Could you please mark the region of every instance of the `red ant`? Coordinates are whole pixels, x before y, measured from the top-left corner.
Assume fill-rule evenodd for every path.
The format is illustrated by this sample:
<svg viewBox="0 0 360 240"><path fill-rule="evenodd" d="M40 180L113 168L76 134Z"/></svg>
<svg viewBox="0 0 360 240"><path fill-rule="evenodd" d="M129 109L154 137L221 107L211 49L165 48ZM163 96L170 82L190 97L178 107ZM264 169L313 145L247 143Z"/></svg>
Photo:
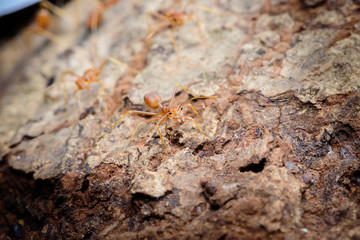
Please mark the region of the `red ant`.
<svg viewBox="0 0 360 240"><path fill-rule="evenodd" d="M144 101L147 106L151 109L161 109L158 113L147 112L131 110L126 113L102 135L97 139L100 140L104 136L112 129L123 119L129 114L134 113L154 116L158 117L140 122L132 133L129 142L130 142L135 133L139 127L143 124L151 122L158 121L156 125L156 129L160 137L163 148L165 149L163 138L160 132L159 127L169 118L175 119L178 123L183 124L186 119L191 121L195 124L198 129L205 137L209 139L209 138L201 129L194 119L190 117L183 115L183 110L188 107L191 107L192 109L203 124L207 127L203 120L190 102L191 101L197 99L213 98L217 98L217 96L206 96L194 97L177 106L173 106L173 101L175 96L176 90L179 87L193 95L191 91L181 85L177 85L174 90L171 98L170 103L168 106L161 104L161 98L158 94L154 93L149 93L144 96Z"/></svg>
<svg viewBox="0 0 360 240"><path fill-rule="evenodd" d="M58 43L62 43L58 37L54 34L47 30L51 27L52 21L52 17L50 12L54 13L60 17L66 19L67 19L67 14L61 9L55 5L54 5L48 1L45 0L40 2L40 10L37 12L34 21L34 23L25 31L30 33L32 32L42 36L49 39L54 42ZM25 41L27 45L28 43L28 39L26 37Z"/></svg>
<svg viewBox="0 0 360 240"><path fill-rule="evenodd" d="M59 82L64 84L64 98L65 106L67 106L67 93L66 84L63 78L65 74L71 75L77 78L75 82L77 89L73 93L77 100L78 106L80 106L78 98L76 94L79 90L87 89L91 90L90 84L96 82L100 82L103 91L105 96L107 96L103 80L99 78L99 77L103 70L107 62L110 61L116 64L127 68L133 72L138 73L138 71L130 67L126 64L120 61L110 57L107 57L101 64L99 68L97 69L94 67L86 70L82 76L80 76L72 71L66 70L61 73ZM94 32L100 23L102 19L102 15L105 10L115 4L119 0L107 0L103 2L100 2L98 7L91 13L87 23L89 28ZM94 55L96 55L96 46L93 46L93 65L95 66L95 60ZM92 36L96 35L95 31Z"/></svg>
<svg viewBox="0 0 360 240"><path fill-rule="evenodd" d="M189 14L185 13L185 10L187 6L191 4L194 0L189 0L188 4L185 6L181 12L177 12L173 10L169 11L170 12L158 13L147 11L146 13L162 20L158 25L150 29L149 28L148 34L146 38L146 44L147 48L149 48L151 40L151 39L156 33L162 29L168 28L169 27L171 31L170 32L170 41L171 41L176 52L178 52L178 49L173 36L173 31L176 30L187 22L195 18L200 37L202 38L204 37L201 30L200 23L198 16L195 14ZM182 0L179 0L180 4L182 3Z"/></svg>
<svg viewBox="0 0 360 240"><path fill-rule="evenodd" d="M84 89L87 89L91 90L90 84L94 82L100 82L103 91L105 95L106 96L107 96L104 84L102 79L99 78L99 77L103 70L107 62L110 61L118 65L123 66L136 73L138 73L138 71L129 67L128 65L120 61L110 57L109 57L104 60L103 61L99 69L93 68L86 70L82 76L80 76L72 71L66 70L63 71L60 76L60 80L59 82L64 84L64 98L65 106L67 106L67 93L66 84L63 78L65 74L69 74L76 77L77 79L75 83L78 89L74 90L73 94L76 98L78 105L79 106L80 106L79 101L77 97L77 92Z"/></svg>

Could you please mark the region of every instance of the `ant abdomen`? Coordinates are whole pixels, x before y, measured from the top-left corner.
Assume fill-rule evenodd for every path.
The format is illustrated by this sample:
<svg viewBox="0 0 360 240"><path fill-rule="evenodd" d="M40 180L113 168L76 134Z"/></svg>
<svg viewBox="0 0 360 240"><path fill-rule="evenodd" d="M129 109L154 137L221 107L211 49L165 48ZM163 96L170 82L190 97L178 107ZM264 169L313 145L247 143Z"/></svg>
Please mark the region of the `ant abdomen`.
<svg viewBox="0 0 360 240"><path fill-rule="evenodd" d="M156 109L161 107L161 98L158 94L154 93L147 93L144 97L144 101L147 106L152 109Z"/></svg>
<svg viewBox="0 0 360 240"><path fill-rule="evenodd" d="M39 27L39 28L44 29L48 29L50 21L50 14L48 10L41 8L43 9L40 9L36 16L36 18L35 20Z"/></svg>

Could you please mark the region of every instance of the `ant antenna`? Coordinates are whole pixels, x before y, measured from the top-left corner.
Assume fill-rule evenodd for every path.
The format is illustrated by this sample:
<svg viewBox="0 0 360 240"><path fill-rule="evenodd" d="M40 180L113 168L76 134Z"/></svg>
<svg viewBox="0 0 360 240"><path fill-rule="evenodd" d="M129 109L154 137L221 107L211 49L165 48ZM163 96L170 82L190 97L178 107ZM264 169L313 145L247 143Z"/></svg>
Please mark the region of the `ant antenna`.
<svg viewBox="0 0 360 240"><path fill-rule="evenodd" d="M190 4L192 4L194 0L189 0L187 4L184 6L183 11L184 13L186 9Z"/></svg>
<svg viewBox="0 0 360 240"><path fill-rule="evenodd" d="M99 20L100 22L102 17L103 11L103 7L102 3L97 2L95 10L92 10L94 11L90 13L89 22L91 34L91 42L92 60L93 66L96 66L96 58L98 58L98 52L97 48L98 38L98 30Z"/></svg>
<svg viewBox="0 0 360 240"><path fill-rule="evenodd" d="M205 99L214 98L218 98L218 96L201 96L199 97L194 97L186 101L179 106L181 107L185 105L185 104L193 100L198 99Z"/></svg>

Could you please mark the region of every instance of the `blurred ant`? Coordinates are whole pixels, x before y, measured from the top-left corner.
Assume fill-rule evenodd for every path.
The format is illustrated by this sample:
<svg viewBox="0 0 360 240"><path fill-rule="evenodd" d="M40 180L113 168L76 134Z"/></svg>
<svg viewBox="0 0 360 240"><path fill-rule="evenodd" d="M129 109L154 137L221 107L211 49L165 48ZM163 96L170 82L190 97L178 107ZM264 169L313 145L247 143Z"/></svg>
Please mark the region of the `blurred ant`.
<svg viewBox="0 0 360 240"><path fill-rule="evenodd" d="M106 98L107 95L103 80L99 78L107 62L110 61L120 66L122 66L135 73L138 73L138 71L130 67L126 64L118 60L111 57L105 58L98 69L95 66L95 55L97 55L96 46L93 46L92 51L92 61L94 67L89 69L84 72L82 76L79 75L69 70L65 70L60 74L59 81L60 84L64 84L64 102L66 107L68 106L68 102L66 84L64 78L65 75L71 75L77 78L74 83L75 83L77 88L72 92L75 97L80 110L80 105L79 100L77 96L78 91L85 89L92 90L90 83L100 82L102 90ZM103 2L99 2L99 6L93 10L88 20L88 26L92 31L95 31L97 27L100 23L102 18L103 11L108 8L115 4L119 0L107 0ZM97 33L93 32L92 37Z"/></svg>
<svg viewBox="0 0 360 240"><path fill-rule="evenodd" d="M104 5L101 1L95 9L90 13L86 24L88 29L92 30L97 28L100 24L102 22L103 14L104 10L105 12Z"/></svg>
<svg viewBox="0 0 360 240"><path fill-rule="evenodd" d="M147 106L151 109L161 109L158 113L147 112L131 110L126 113L102 135L97 139L99 140L102 138L112 129L123 119L129 114L134 113L147 115L156 116L155 118L147 120L140 122L132 133L129 142L130 142L135 133L139 127L143 124L151 122L158 121L156 125L156 129L160 137L163 148L165 149L164 141L159 129L162 123L163 123L169 118L175 119L178 123L183 124L186 119L191 121L195 124L198 129L206 138L210 139L207 134L206 135L193 118L183 115L183 110L190 106L197 116L207 129L206 125L198 113L190 102L191 101L197 99L213 98L217 98L217 96L206 96L194 97L177 106L173 105L173 101L175 96L176 90L179 87L193 95L191 91L181 85L177 85L174 90L171 97L170 104L167 106L161 104L161 98L158 94L154 93L149 93L144 96L144 101Z"/></svg>
<svg viewBox="0 0 360 240"><path fill-rule="evenodd" d="M68 74L73 76L77 78L77 80L73 83L75 83L77 88L78 89L74 90L73 94L76 98L78 106L80 109L80 105L79 100L77 96L77 92L81 90L86 89L92 90L92 89L89 84L96 82L100 82L102 90L103 90L105 97L107 96L103 80L99 77L103 70L107 62L110 61L120 66L126 67L127 68L131 71L137 73L138 73L138 71L134 69L133 69L126 64L120 61L110 57L109 57L104 60L98 69L94 68L91 68L85 71L83 75L81 76L71 71L67 70L65 70L61 73L59 83L63 83L64 85L64 100L66 108L67 106L67 93L66 84L64 80L63 79L64 75Z"/></svg>
<svg viewBox="0 0 360 240"><path fill-rule="evenodd" d="M95 44L95 42L97 42L97 35L96 31L99 26L102 23L104 11L116 4L119 0L103 0L101 1L97 1L97 5L96 6L90 13L88 18L86 22L87 29L91 30L92 36L92 42L93 40L92 47L93 57L97 54L97 50ZM93 61L94 63L94 58Z"/></svg>
<svg viewBox="0 0 360 240"><path fill-rule="evenodd" d="M184 7L182 11L178 12L177 12L172 9L171 11L167 12L165 11L161 13L157 13L149 11L145 12L149 15L162 20L159 24L153 27L148 30L148 34L146 38L146 47L149 48L151 43L151 40L154 35L161 30L166 28L170 28L170 40L172 43L175 51L178 53L178 49L173 36L173 31L178 29L183 25L189 21L193 19L195 19L200 37L203 38L204 36L201 30L200 22L198 16L195 14L189 14L185 13L185 9L195 0L189 0L188 4ZM182 0L178 1L182 6Z"/></svg>
<svg viewBox="0 0 360 240"><path fill-rule="evenodd" d="M48 1L45 0L40 2L40 9L36 14L33 24L26 30L26 32L31 33L35 33L44 37L54 42L58 43L62 43L58 37L54 34L49 31L48 31L52 23L52 16L51 12L55 14L64 19L67 19L67 14L61 9ZM28 39L26 38L25 40L28 45Z"/></svg>

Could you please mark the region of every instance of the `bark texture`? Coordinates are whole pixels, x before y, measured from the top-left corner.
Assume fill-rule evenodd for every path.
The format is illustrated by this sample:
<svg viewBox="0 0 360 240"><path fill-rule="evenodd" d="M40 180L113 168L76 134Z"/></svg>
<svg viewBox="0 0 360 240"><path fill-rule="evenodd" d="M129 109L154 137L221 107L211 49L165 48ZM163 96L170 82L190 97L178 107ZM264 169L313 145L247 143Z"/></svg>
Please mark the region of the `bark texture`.
<svg viewBox="0 0 360 240"><path fill-rule="evenodd" d="M4 240L11 237L39 239L315 239L360 239L360 234L360 16L357 1L239 0L197 0L185 10L198 16L203 36L199 34L195 19L191 20L174 32L178 54L169 39L170 28L155 33L148 50L145 43L148 27L160 23L154 19L147 20L146 11L158 12L169 7L172 2L163 0L122 0L105 12L102 23L94 35L84 27L89 13L96 6L96 2L72 1L63 8L70 18L55 19L51 29L62 42L53 43L35 34L24 34L2 45L0 53L2 79L10 79L0 94L0 235ZM101 140L96 139L129 110L149 111L142 100L147 92L157 92L166 103L178 83L189 88L195 96L217 95L218 99L200 99L192 103L208 127L204 126L190 107L183 113L193 118L212 139L207 139L190 120L181 125L174 121L166 121L160 128L166 146L164 150L153 123L141 125L130 143L128 138L139 122L149 119L138 115L130 115ZM75 84L67 82L68 107L64 105L64 90L58 79L64 69L80 74L92 67L92 58L98 66L109 55L140 71L136 73L109 62L101 75L107 94L103 94L100 83L91 84L93 90L78 91L80 107L73 95ZM193 96L180 89L174 101L181 104ZM65 76L66 80L73 81L73 76Z"/></svg>

